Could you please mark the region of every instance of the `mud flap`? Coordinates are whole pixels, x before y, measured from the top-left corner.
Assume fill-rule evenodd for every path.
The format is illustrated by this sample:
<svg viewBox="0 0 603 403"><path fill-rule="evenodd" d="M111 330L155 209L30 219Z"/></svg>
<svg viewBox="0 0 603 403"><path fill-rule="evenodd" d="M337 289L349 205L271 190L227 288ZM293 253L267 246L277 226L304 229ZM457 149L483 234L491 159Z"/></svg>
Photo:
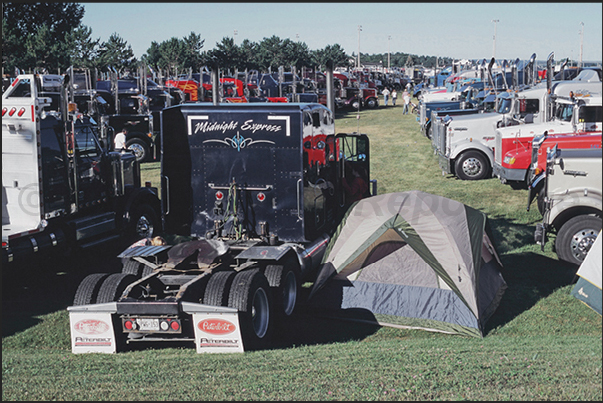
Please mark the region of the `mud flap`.
<svg viewBox="0 0 603 403"><path fill-rule="evenodd" d="M117 344L111 315L117 312L117 306L115 302L108 303L76 306L71 306L66 309L69 311L72 353L115 353L117 350Z"/></svg>
<svg viewBox="0 0 603 403"><path fill-rule="evenodd" d="M192 315L195 338L195 344L197 353L240 353L244 352L243 342L241 334L237 309L226 307L213 306L187 302L182 302L181 307L184 312Z"/></svg>

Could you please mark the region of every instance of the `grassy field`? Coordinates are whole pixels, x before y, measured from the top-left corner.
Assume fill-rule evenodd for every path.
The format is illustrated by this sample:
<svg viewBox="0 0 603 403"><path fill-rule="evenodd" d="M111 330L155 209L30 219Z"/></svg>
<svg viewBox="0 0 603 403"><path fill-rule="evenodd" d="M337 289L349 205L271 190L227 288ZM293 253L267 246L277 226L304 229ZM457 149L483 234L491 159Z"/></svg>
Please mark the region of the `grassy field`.
<svg viewBox="0 0 603 403"><path fill-rule="evenodd" d="M2 400L396 400L602 400L602 317L571 296L576 269L560 262L552 249L554 235L543 250L533 242L533 228L541 218L536 208L526 211L527 190L512 190L497 179L469 182L442 175L428 139L421 135L414 115L403 115L400 106L337 115L336 132L360 131L370 136L372 177L378 181L378 194L416 189L457 200L486 213L490 219L508 287L499 308L487 324L485 338L479 339L413 330L402 330L320 318L303 309L296 319L281 324L274 349L237 354L198 355L190 345L137 349L113 355L73 355L70 350L68 315L65 309L73 295L74 285L64 288L63 278L70 277L69 273L46 273L44 283L36 286L3 282ZM159 163L143 164L142 177L159 186ZM87 262L101 261L108 251L98 251L98 255L87 257Z"/></svg>

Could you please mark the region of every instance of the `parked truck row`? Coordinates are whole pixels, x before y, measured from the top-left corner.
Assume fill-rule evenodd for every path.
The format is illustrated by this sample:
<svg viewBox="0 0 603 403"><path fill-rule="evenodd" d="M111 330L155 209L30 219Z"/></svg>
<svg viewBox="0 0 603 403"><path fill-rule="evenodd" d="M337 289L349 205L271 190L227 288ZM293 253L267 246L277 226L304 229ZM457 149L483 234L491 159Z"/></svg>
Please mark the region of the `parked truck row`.
<svg viewBox="0 0 603 403"><path fill-rule="evenodd" d="M496 177L504 184L517 188L529 190L528 211L534 200L544 220L535 229L535 241L544 247L550 233L556 234L554 249L561 260L577 265L583 260L601 228L601 174L602 86L600 69L583 68L573 74L564 74L565 61L556 75L553 70L553 52L547 59L547 67L543 74L536 74L533 65L535 54L524 66L522 74L518 74L518 61L513 62L510 76L504 74L504 61L501 78L504 85L496 91L493 79L492 59L486 70L490 81L484 83L484 88L495 89L493 95L495 108L492 112L482 105L473 109L444 109L461 105L465 95L448 81L448 101L443 94L426 93L422 96L420 108L424 112L431 109L431 118L425 118L425 112L418 119L424 133L429 136L443 174L450 174L462 180L478 180ZM523 76L524 80L520 86L518 78Z"/></svg>
<svg viewBox="0 0 603 403"><path fill-rule="evenodd" d="M133 152L115 152L106 142L105 128L91 117L78 111L76 103L69 100L70 75L62 75L58 93L48 91L42 75L18 75L3 95L2 110L2 204L2 241L3 265L36 255L73 248L86 248L119 238L136 239L147 235L160 225L160 208L157 188L141 185L139 164Z"/></svg>
<svg viewBox="0 0 603 403"><path fill-rule="evenodd" d="M313 281L327 245L340 220L355 201L376 194L376 182L370 180L370 146L368 136L357 133L336 133L333 111L318 103L247 103L189 102L167 107L160 111L161 199L153 187L140 185L139 163L131 151L117 152L104 149L96 120L78 111L76 102L69 102L69 75L62 76L58 109L48 109L52 99L44 97L41 75L19 75L3 96L3 253L7 263L18 263L22 254L34 255L64 245L83 248L117 236L128 238L131 245L116 257L123 264L120 273L91 273L80 282L69 310L73 352L116 352L136 342L191 342L199 352L235 352L268 347L275 327L294 314L303 281ZM357 175L365 185L360 194L349 193Z"/></svg>

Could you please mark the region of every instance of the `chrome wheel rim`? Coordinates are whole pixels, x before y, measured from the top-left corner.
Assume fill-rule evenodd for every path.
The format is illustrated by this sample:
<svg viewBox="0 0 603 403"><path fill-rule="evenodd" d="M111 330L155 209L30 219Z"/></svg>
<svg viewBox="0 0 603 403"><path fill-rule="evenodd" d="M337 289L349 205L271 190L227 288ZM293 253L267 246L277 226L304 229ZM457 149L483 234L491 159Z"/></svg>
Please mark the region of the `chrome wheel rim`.
<svg viewBox="0 0 603 403"><path fill-rule="evenodd" d="M591 228L587 228L577 231L573 236L570 245L570 249L573 256L579 261L583 261L586 256L590 250L598 234L598 230Z"/></svg>
<svg viewBox="0 0 603 403"><path fill-rule="evenodd" d="M480 174L481 173L483 168L481 163L479 159L475 158L468 158L463 162L462 167L463 171L467 176L474 177Z"/></svg>
<svg viewBox="0 0 603 403"><path fill-rule="evenodd" d="M266 334L268 330L269 322L269 308L268 299L265 291L263 288L259 288L254 294L253 298L252 309L252 322L255 335L259 338L263 338Z"/></svg>

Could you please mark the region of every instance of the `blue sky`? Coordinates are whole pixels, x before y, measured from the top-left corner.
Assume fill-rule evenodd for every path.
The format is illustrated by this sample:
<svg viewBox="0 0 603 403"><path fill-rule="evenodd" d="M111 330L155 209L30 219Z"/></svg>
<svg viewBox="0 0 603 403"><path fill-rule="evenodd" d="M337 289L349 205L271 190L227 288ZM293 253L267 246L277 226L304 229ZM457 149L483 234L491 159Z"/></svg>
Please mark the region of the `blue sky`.
<svg viewBox="0 0 603 403"><path fill-rule="evenodd" d="M82 3L86 11L82 23L92 29L92 38L106 41L113 32L118 33L132 48L137 58L146 52L152 41L160 43L173 37L182 38L194 32L205 39L203 50L210 50L225 37L233 37L238 45L245 39L256 42L272 36L305 42L311 50L322 49L328 45L339 44L348 54L373 53L401 52L419 55L449 57L460 59L480 59L494 56L498 59L528 59L535 52L538 60L545 60L552 51L556 61L568 58L579 61L582 41L582 61L602 61L602 3L363 3L242 3L236 2L214 3L186 3L162 2L140 3Z"/></svg>

